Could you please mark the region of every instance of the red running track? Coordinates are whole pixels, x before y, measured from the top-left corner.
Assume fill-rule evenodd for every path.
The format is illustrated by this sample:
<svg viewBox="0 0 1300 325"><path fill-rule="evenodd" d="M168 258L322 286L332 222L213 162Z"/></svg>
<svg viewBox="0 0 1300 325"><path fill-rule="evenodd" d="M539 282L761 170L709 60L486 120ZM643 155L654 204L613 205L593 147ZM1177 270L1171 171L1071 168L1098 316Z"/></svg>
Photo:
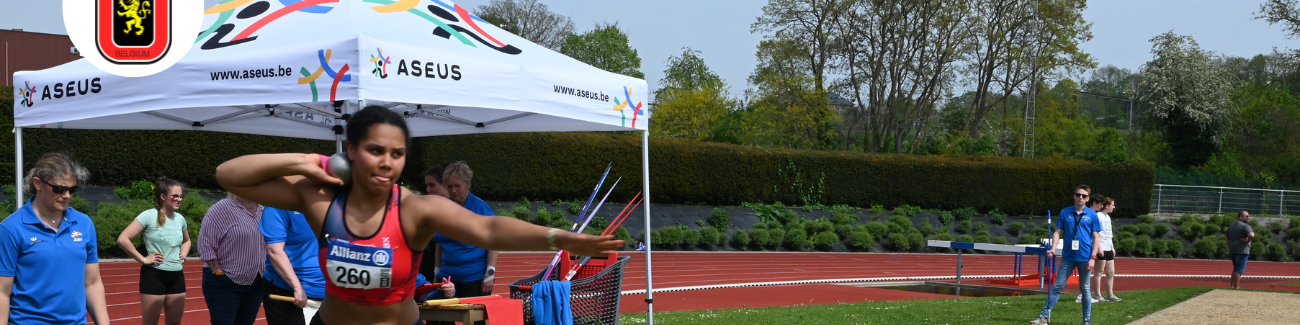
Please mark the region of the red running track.
<svg viewBox="0 0 1300 325"><path fill-rule="evenodd" d="M825 284L808 284L663 292L659 290L698 286L713 286L743 283L900 277L954 276L957 255L935 254L733 252L662 252L653 254L655 268L654 279L656 311L798 305L876 300L929 299L947 296ZM107 291L110 317L118 324L139 324L140 309L138 290L139 265L131 262L104 262L101 268ZM1117 258L1117 275L1225 275L1231 270L1231 262L1226 260L1189 260ZM508 293L508 282L539 274L555 253L504 253L498 264L498 280L493 293ZM184 324L209 324L208 315L201 289L201 263L192 259L185 267L188 291ZM964 254L963 276L1003 276L1011 274L1013 257L1009 255ZM1170 278L1143 278L1118 278L1117 287L1122 290L1192 286L1226 286L1227 279ZM638 252L621 252L632 259L624 272L624 292L645 289L644 253ZM1252 261L1248 265L1247 276L1281 276L1300 277L1300 264ZM1291 280L1249 279L1244 282L1248 288L1300 291L1300 287L1280 285ZM644 294L625 295L620 308L622 312L645 312ZM1025 273L1032 274L1037 260L1031 256L1025 258ZM266 324L259 316L258 324Z"/></svg>

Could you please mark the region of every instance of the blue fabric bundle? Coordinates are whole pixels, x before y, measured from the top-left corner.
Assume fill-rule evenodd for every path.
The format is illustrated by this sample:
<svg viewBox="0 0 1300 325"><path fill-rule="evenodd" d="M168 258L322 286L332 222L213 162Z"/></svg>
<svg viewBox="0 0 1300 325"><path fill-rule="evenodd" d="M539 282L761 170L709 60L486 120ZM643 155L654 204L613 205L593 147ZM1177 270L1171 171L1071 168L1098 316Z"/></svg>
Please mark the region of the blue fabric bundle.
<svg viewBox="0 0 1300 325"><path fill-rule="evenodd" d="M535 325L573 325L573 318L570 298L571 286L571 281L552 281L541 281L532 286L532 306Z"/></svg>

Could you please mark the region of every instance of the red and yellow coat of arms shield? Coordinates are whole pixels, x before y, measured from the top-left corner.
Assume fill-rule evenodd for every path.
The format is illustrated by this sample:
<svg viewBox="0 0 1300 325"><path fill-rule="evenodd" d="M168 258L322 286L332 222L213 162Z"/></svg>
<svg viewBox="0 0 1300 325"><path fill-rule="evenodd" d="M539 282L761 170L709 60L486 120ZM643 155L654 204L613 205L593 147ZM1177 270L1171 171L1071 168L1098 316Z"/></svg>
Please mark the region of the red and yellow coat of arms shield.
<svg viewBox="0 0 1300 325"><path fill-rule="evenodd" d="M96 4L95 19L95 37L98 50L108 61L119 64L147 64L155 62L162 58L170 48L172 36L171 0L95 0Z"/></svg>

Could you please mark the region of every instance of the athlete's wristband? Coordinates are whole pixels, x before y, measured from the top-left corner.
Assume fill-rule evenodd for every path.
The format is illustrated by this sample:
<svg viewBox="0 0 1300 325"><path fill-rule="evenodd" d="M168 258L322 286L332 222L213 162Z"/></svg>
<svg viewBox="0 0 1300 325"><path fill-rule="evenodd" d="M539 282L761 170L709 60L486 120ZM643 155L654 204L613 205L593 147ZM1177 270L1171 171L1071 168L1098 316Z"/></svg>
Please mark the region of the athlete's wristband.
<svg viewBox="0 0 1300 325"><path fill-rule="evenodd" d="M555 228L551 228L547 233L546 237L549 250L559 250L556 243L557 235L560 229Z"/></svg>
<svg viewBox="0 0 1300 325"><path fill-rule="evenodd" d="M334 175L330 172L329 167L329 161L330 157L328 156L317 154L319 158L320 162L320 167L329 175Z"/></svg>

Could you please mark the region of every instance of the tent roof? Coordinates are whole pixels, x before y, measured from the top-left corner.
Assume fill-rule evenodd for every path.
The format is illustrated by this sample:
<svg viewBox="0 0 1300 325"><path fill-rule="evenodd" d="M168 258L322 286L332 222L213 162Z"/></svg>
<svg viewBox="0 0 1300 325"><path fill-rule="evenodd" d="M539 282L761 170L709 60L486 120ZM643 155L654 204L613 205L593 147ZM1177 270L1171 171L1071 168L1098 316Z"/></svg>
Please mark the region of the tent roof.
<svg viewBox="0 0 1300 325"><path fill-rule="evenodd" d="M200 36L186 56L173 67L149 77L129 78L106 74L83 59L46 70L16 73L15 125L19 127L52 127L92 129L204 130L334 140L332 128L345 113L355 112L359 101L389 108L407 115L413 136L506 132L646 130L646 81L603 71L494 27L447 0L295 0L263 1L233 0L207 9Z"/></svg>

